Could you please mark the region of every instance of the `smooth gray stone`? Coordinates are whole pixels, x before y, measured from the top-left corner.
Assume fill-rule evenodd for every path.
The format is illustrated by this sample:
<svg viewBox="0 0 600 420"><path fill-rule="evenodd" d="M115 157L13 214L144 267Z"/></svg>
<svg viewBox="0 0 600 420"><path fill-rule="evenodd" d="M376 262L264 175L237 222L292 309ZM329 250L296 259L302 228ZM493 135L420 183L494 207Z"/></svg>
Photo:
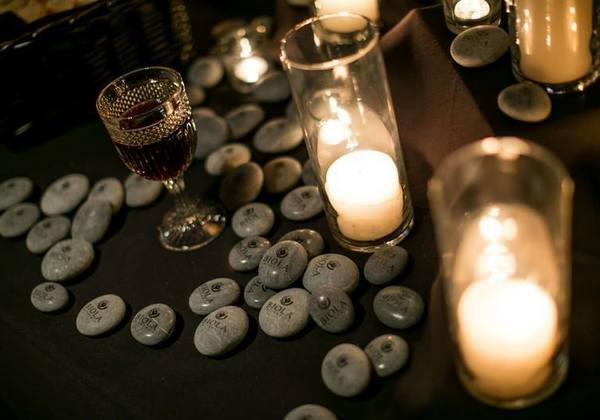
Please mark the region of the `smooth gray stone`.
<svg viewBox="0 0 600 420"><path fill-rule="evenodd" d="M355 290L358 285L360 276L358 267L351 259L341 254L330 253L320 255L312 259L309 263L303 277L303 286L312 293L318 286L325 285L331 285L337 287L350 294Z"/></svg>
<svg viewBox="0 0 600 420"><path fill-rule="evenodd" d="M281 71L275 70L264 76L257 84L253 94L254 98L261 102L274 103L283 101L289 98L291 93L290 87L286 75Z"/></svg>
<svg viewBox="0 0 600 420"><path fill-rule="evenodd" d="M210 110L200 109L192 112L197 131L195 158L200 159L206 158L208 155L226 143L229 137L229 129L227 124L224 119Z"/></svg>
<svg viewBox="0 0 600 420"><path fill-rule="evenodd" d="M122 298L113 294L107 294L96 298L87 303L80 311L76 319L76 326L78 331L82 334L88 336L97 336L109 332L118 326L124 318L126 310L126 305Z"/></svg>
<svg viewBox="0 0 600 420"><path fill-rule="evenodd" d="M318 184L317 178L313 169L312 164L310 160L308 160L304 163L303 167L302 176L302 180L305 185L310 185L317 186Z"/></svg>
<svg viewBox="0 0 600 420"><path fill-rule="evenodd" d="M30 297L32 305L38 310L42 312L52 312L57 311L65 307L69 300L69 295L67 290L60 284L49 282L45 282L35 287L32 292Z"/></svg>
<svg viewBox="0 0 600 420"><path fill-rule="evenodd" d="M396 246L385 245L373 253L368 259L364 267L364 273L366 280L375 285L383 285L395 279L403 272L407 265L409 260L408 252L403 248Z"/></svg>
<svg viewBox="0 0 600 420"><path fill-rule="evenodd" d="M280 238L279 242L286 240L295 241L304 247L307 252L308 258L309 260L321 254L324 248L324 241L322 235L315 231L310 229L297 229L286 234Z"/></svg>
<svg viewBox="0 0 600 420"><path fill-rule="evenodd" d="M94 184L88 196L88 201L93 200L103 200L109 202L112 208L112 214L116 213L121 209L124 202L125 192L122 184L117 178L103 178Z"/></svg>
<svg viewBox="0 0 600 420"><path fill-rule="evenodd" d="M265 235L273 228L275 217L273 210L266 204L255 202L240 207L234 214L232 220L232 228L237 235L243 238L251 236L258 236Z"/></svg>
<svg viewBox="0 0 600 420"><path fill-rule="evenodd" d="M451 55L455 62L462 66L471 68L484 66L495 62L507 52L510 44L510 40L508 34L502 29L494 25L481 25L466 30L456 36L451 45L450 51Z"/></svg>
<svg viewBox="0 0 600 420"><path fill-rule="evenodd" d="M376 374L380 377L386 377L400 370L407 362L409 354L409 349L408 345L404 339L396 335L387 334L378 337L374 339L366 346L365 351L371 361Z"/></svg>
<svg viewBox="0 0 600 420"><path fill-rule="evenodd" d="M302 143L303 137L303 132L301 127L297 121L284 118L275 118L266 122L254 135L253 142L254 147L259 151L263 153L269 153L273 154L287 152L294 149Z"/></svg>
<svg viewBox="0 0 600 420"><path fill-rule="evenodd" d="M189 68L187 74L187 78L190 84L199 86L203 88L211 88L217 85L223 77L224 71L221 61L219 59L212 57L201 57L196 59L195 59Z"/></svg>
<svg viewBox="0 0 600 420"><path fill-rule="evenodd" d="M25 234L36 222L40 216L40 211L37 205L30 203L18 203L8 208L0 217L0 236L7 238L14 238Z"/></svg>
<svg viewBox="0 0 600 420"><path fill-rule="evenodd" d="M262 331L271 337L282 338L293 336L305 328L309 320L309 294L306 290L297 288L292 288L279 292L268 299L262 307L259 314L259 324Z"/></svg>
<svg viewBox="0 0 600 420"><path fill-rule="evenodd" d="M258 273L263 283L268 287L275 289L284 289L301 277L306 267L308 258L306 250L299 244L293 241L280 241L268 250L264 255L259 265Z"/></svg>
<svg viewBox="0 0 600 420"><path fill-rule="evenodd" d="M338 344L329 351L322 362L321 373L322 379L328 389L338 396L347 397L352 397L357 395L364 391L369 384L371 376L371 368L369 359L363 350L352 344Z"/></svg>
<svg viewBox="0 0 600 420"><path fill-rule="evenodd" d="M189 298L189 306L192 311L199 315L206 315L221 307L230 305L237 301L240 295L240 287L234 280L227 278L217 278L204 283L195 289L191 294Z"/></svg>
<svg viewBox="0 0 600 420"><path fill-rule="evenodd" d="M71 223L69 219L63 216L54 216L42 220L34 225L26 237L26 245L29 251L33 253L41 253L45 252L53 245L57 242L63 239L69 234Z"/></svg>
<svg viewBox="0 0 600 420"><path fill-rule="evenodd" d="M206 356L219 356L227 353L231 351L241 343L247 334L249 327L249 320L245 311L241 308L234 306L226 306L212 312L201 321L196 330L194 337L194 342L195 346L200 353Z"/></svg>
<svg viewBox="0 0 600 420"><path fill-rule="evenodd" d="M92 245L83 239L67 239L57 243L51 247L44 257L41 264L41 270L43 277L47 280L61 282L71 279L84 272L90 267L94 259L94 250Z"/></svg>
<svg viewBox="0 0 600 420"><path fill-rule="evenodd" d="M289 192L284 198L281 203L281 213L287 218L294 221L303 221L314 217L323 211L323 203L318 188L314 186L301 186Z"/></svg>
<svg viewBox="0 0 600 420"><path fill-rule="evenodd" d="M42 196L40 204L43 213L50 216L68 213L73 210L81 203L88 193L89 189L89 181L86 176L79 174L71 174L62 177L54 181L45 191Z"/></svg>
<svg viewBox="0 0 600 420"><path fill-rule="evenodd" d="M164 342L171 336L175 328L176 322L176 314L169 306L161 303L155 303L147 306L140 310L134 317L131 323L130 330L132 337L140 343L149 346L153 346Z"/></svg>
<svg viewBox="0 0 600 420"><path fill-rule="evenodd" d="M298 160L290 157L285 156L283 157L276 158L266 163L263 168L265 179L265 187L268 192L274 194L286 192L295 186L300 180L302 172L302 166Z"/></svg>
<svg viewBox="0 0 600 420"><path fill-rule="evenodd" d="M71 236L74 238L81 238L93 244L99 241L105 234L109 227L112 216L112 207L108 201L98 200L92 200L84 203L77 211L73 219L71 227Z"/></svg>
<svg viewBox="0 0 600 420"><path fill-rule="evenodd" d="M263 184L264 178L261 167L253 162L249 162L242 165L227 173L220 186L219 196L223 204L230 210L234 210L242 206L255 200L261 192Z"/></svg>
<svg viewBox="0 0 600 420"><path fill-rule="evenodd" d="M424 311L424 302L421 296L416 292L411 289L400 286L388 286L378 292L373 301L373 307L375 315L383 324L391 328L400 329L408 328L416 324L422 318Z"/></svg>
<svg viewBox="0 0 600 420"><path fill-rule="evenodd" d="M297 407L292 410L285 416L283 420L337 420L335 414L328 409L322 406L314 404L306 404Z"/></svg>
<svg viewBox="0 0 600 420"><path fill-rule="evenodd" d="M285 115L288 119L297 121L299 120L299 116L297 108L293 99L289 101L287 106L286 107Z"/></svg>
<svg viewBox="0 0 600 420"><path fill-rule="evenodd" d="M125 188L125 200L128 207L141 207L149 205L158 199L163 189L163 185L161 182L157 181L148 180L139 176L136 174L131 174L126 180L124 184Z"/></svg>
<svg viewBox="0 0 600 420"><path fill-rule="evenodd" d="M333 286L327 285L321 285L314 290L311 294L310 307L310 313L311 317L316 324L324 330L333 333L339 333L345 331L350 328L354 320L354 307L352 301L349 297L343 290Z"/></svg>
<svg viewBox="0 0 600 420"><path fill-rule="evenodd" d="M545 120L551 114L552 104L550 98L544 89L534 83L528 82L517 83L502 90L499 95L497 100L498 106L503 113L514 119L525 122L539 122Z"/></svg>
<svg viewBox="0 0 600 420"><path fill-rule="evenodd" d="M196 85L190 85L186 87L186 92L191 107L195 107L199 105L204 101L206 97L206 93L204 89L200 86Z"/></svg>
<svg viewBox="0 0 600 420"><path fill-rule="evenodd" d="M234 246L231 250L228 257L229 264L233 270L244 272L255 270L258 266L263 256L271 246L271 243L265 238L258 236L252 236L243 239Z"/></svg>
<svg viewBox="0 0 600 420"><path fill-rule="evenodd" d="M247 305L251 307L256 309L260 309L264 304L267 300L277 293L276 291L269 288L262 283L259 276L255 276L253 279L248 282L244 290L244 299Z"/></svg>
<svg viewBox="0 0 600 420"><path fill-rule="evenodd" d="M265 117L265 112L259 105L253 104L244 104L232 110L225 115L225 119L230 129L231 137L234 139L239 139L247 135L261 123Z"/></svg>
<svg viewBox="0 0 600 420"><path fill-rule="evenodd" d="M219 22L212 26L210 31L211 35L214 39L218 40L225 37L231 33L243 28L246 26L246 22L244 19L235 18L231 19L227 19Z"/></svg>
<svg viewBox="0 0 600 420"><path fill-rule="evenodd" d="M24 177L16 177L5 180L0 184L0 212L14 205L23 201L29 197L33 191L33 183L31 179Z"/></svg>
<svg viewBox="0 0 600 420"><path fill-rule="evenodd" d="M251 159L251 151L247 146L241 143L229 143L231 144L224 145L211 152L208 156L205 162L205 169L208 174L215 176L219 176L231 171L243 164L248 163Z"/></svg>

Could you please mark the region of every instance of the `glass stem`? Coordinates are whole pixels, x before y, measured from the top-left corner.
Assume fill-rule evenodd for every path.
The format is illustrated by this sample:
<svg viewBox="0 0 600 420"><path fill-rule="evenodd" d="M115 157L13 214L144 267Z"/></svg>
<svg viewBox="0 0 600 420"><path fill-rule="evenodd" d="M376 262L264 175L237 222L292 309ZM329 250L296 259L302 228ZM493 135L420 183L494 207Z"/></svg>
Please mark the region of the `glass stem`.
<svg viewBox="0 0 600 420"><path fill-rule="evenodd" d="M163 181L163 183L169 192L173 196L175 203L175 209L177 212L186 213L194 206L185 190L185 184L184 179L182 174L180 176Z"/></svg>

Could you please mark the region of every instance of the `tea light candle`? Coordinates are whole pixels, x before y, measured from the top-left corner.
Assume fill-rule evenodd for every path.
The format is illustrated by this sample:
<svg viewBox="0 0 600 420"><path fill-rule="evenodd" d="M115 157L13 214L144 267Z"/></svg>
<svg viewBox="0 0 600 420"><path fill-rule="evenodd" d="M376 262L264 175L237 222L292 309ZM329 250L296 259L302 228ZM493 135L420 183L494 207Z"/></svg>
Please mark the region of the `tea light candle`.
<svg viewBox="0 0 600 420"><path fill-rule="evenodd" d="M460 21L474 21L483 19L487 17L490 13L490 6L488 2L484 0L460 0L455 4L454 9L454 14L456 19Z"/></svg>
<svg viewBox="0 0 600 420"><path fill-rule="evenodd" d="M379 4L379 0L315 0L315 8L318 16L342 12L347 12L357 14L365 17L377 23L380 17ZM356 22L351 22L341 18L333 20L327 22L326 27L330 30L340 32L348 32L353 30L362 29L356 27Z"/></svg>
<svg viewBox="0 0 600 420"><path fill-rule="evenodd" d="M233 69L234 76L238 79L249 84L255 83L268 71L268 63L264 58L257 56L251 56L243 59L236 63Z"/></svg>

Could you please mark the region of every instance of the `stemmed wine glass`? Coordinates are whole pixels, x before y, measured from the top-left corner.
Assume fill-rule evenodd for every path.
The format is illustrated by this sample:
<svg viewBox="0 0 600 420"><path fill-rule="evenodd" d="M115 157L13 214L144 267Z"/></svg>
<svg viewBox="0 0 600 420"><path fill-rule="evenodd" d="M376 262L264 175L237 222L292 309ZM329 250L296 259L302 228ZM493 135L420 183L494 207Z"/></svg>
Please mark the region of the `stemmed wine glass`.
<svg viewBox="0 0 600 420"><path fill-rule="evenodd" d="M163 246L169 250L184 251L195 249L207 244L217 237L223 229L226 221L225 213L221 206L204 201L190 200L185 192L183 174L190 165L196 148L196 129L182 79L177 71L164 67L147 67L130 72L109 83L100 93L96 102L96 108L122 161L130 170L147 179L162 181L175 200L175 208L165 215L159 228L159 239Z"/></svg>

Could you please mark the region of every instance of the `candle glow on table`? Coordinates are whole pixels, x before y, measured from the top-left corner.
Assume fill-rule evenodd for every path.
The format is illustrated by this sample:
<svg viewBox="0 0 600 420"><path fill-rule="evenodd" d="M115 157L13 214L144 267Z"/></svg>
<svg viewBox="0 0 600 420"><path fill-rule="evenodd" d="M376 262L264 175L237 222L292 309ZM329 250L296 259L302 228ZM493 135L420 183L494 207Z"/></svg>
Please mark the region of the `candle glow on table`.
<svg viewBox="0 0 600 420"><path fill-rule="evenodd" d="M268 64L264 58L256 56L251 56L240 60L234 67L233 72L236 78L246 83L255 83L268 71Z"/></svg>
<svg viewBox="0 0 600 420"><path fill-rule="evenodd" d="M380 17L379 4L379 0L315 0L315 8L318 16L342 12L347 12L363 16L374 22L378 22ZM358 29L355 21L349 21L341 18L329 21L323 24L330 30L340 32L349 32Z"/></svg>
<svg viewBox="0 0 600 420"><path fill-rule="evenodd" d="M463 21L475 20L479 20L487 17L490 13L490 6L488 2L484 0L460 0L455 4L454 9L454 14L457 19Z"/></svg>

